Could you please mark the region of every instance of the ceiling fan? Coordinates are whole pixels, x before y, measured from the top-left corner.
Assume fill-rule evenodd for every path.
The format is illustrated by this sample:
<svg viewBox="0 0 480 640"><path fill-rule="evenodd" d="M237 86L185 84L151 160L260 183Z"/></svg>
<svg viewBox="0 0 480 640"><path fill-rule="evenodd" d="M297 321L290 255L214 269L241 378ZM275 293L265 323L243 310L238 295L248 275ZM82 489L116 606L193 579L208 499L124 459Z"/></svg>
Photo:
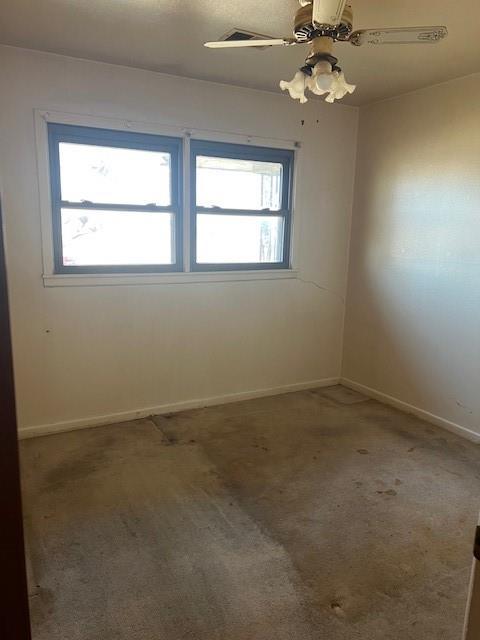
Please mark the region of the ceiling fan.
<svg viewBox="0 0 480 640"><path fill-rule="evenodd" d="M298 71L290 82L280 81L281 90L288 90L292 98L297 99L302 103L307 102L306 88L318 95L327 95L326 101L331 103L355 91L356 86L347 83L343 72L338 65L338 60L333 54L333 46L335 42L348 42L355 46L361 46L365 44L383 45L394 44L432 44L442 41L448 34L448 29L444 26L353 30L353 12L350 0L299 0L301 6L295 14L293 36L275 39L250 34L249 39L227 39L215 42L206 42L205 46L211 48L225 48L287 46L310 44L310 50L303 67Z"/></svg>

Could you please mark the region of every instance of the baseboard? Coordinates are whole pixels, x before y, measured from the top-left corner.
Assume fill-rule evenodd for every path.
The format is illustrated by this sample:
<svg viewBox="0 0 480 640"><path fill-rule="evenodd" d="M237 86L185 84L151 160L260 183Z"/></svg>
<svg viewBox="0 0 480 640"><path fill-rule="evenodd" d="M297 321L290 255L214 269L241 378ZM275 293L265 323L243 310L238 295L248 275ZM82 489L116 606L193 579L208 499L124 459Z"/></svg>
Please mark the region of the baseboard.
<svg viewBox="0 0 480 640"><path fill-rule="evenodd" d="M394 397L362 384L346 378L341 378L339 383L347 387L379 401L399 409L407 413L412 414L430 423L445 429L465 438L474 443L480 444L480 435L466 427L460 425L440 417L436 415L400 400Z"/></svg>
<svg viewBox="0 0 480 640"><path fill-rule="evenodd" d="M187 410L236 402L258 398L278 395L311 389L336 385L341 381L336 377L298 383L263 389L229 394L156 406L100 416L96 416L48 424L23 427L19 429L19 438L24 439L54 434L64 432L130 421L147 417L153 415L159 415Z"/></svg>

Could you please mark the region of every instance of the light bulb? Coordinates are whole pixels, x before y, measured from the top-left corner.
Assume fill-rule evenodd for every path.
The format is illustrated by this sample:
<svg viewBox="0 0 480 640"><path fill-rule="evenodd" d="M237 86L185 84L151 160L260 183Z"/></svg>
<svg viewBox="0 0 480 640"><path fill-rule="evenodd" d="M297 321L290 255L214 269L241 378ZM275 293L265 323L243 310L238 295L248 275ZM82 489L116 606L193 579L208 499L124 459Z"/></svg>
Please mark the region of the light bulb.
<svg viewBox="0 0 480 640"><path fill-rule="evenodd" d="M331 91L330 90L334 79L333 74L329 73L322 73L316 76L316 84L319 90L325 92Z"/></svg>
<svg viewBox="0 0 480 640"><path fill-rule="evenodd" d="M327 60L321 60L314 66L311 78L308 79L308 85L311 91L318 95L322 95L330 91L334 78L332 72L332 66Z"/></svg>

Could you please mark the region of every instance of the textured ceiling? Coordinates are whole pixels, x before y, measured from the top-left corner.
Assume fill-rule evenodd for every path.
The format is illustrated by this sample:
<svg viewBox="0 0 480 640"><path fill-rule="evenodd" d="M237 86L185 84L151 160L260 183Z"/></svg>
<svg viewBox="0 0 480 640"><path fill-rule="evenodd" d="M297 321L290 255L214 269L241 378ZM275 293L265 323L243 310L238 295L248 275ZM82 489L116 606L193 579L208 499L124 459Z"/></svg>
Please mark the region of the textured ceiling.
<svg viewBox="0 0 480 640"><path fill-rule="evenodd" d="M236 85L278 91L279 79L290 79L305 57L306 47L223 51L205 49L202 45L205 40L216 39L235 26L275 36L291 35L293 13L299 5L296 0L0 0L0 43L142 68ZM480 39L478 35L480 4L477 0L354 0L355 28L416 25L446 24L451 36L439 45L384 46L356 48L348 44L337 44L335 52L350 82L358 84L357 92L347 100L351 104L365 104L480 70Z"/></svg>

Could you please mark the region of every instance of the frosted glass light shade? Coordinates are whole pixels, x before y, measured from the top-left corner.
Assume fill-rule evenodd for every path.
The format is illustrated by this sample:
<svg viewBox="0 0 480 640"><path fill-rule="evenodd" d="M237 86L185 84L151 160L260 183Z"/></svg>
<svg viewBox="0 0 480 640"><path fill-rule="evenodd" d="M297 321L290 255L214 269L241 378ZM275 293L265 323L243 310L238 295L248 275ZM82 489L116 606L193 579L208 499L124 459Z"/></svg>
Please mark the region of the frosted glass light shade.
<svg viewBox="0 0 480 640"><path fill-rule="evenodd" d="M305 95L306 83L306 77L302 70L298 70L293 79L289 82L283 81L280 82L280 87L283 91L288 90L290 96L294 99L298 99L300 103L304 103L308 101Z"/></svg>

